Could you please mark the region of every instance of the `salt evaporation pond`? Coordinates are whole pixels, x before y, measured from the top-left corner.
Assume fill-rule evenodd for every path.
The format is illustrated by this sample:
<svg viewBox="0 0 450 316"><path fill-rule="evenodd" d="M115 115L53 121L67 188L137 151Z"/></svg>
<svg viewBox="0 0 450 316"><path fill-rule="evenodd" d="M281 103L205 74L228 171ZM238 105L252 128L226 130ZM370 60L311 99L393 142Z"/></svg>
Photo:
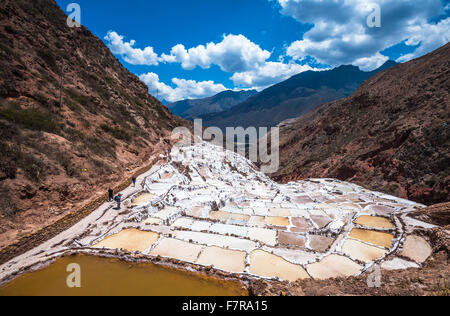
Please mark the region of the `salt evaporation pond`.
<svg viewBox="0 0 450 316"><path fill-rule="evenodd" d="M0 283L22 272L25 267L36 266L53 258L54 254L65 252L75 253L79 252L130 258L133 254L151 261L162 257L183 270L172 270L163 266L133 264L94 257L76 257L77 263L81 263L83 275L82 288L78 290L67 289L65 283L67 259L60 259L46 269L20 277L0 290L0 295L216 295L236 295L247 294L235 277L290 281L358 276L377 266L389 271L413 267L418 268L432 253L431 247L423 237L413 232L417 229L434 227L410 217L411 213L426 206L410 201L369 190L354 184L333 179L311 179L283 184L274 182L243 157L208 143L200 143L177 148L166 155L147 172L137 178L141 188L130 187L123 192L123 203L121 211L114 209L115 203L104 204L70 229L35 249L0 266ZM218 276L229 275L229 279L212 279L190 271L182 271L188 267L201 271L205 268Z"/></svg>
<svg viewBox="0 0 450 316"><path fill-rule="evenodd" d="M182 271L148 263L131 263L113 259L82 255L76 256L59 258L53 264L39 271L25 274L14 280L0 289L0 296L207 296L240 296L249 294L238 281L226 281L186 271ZM72 289L67 286L66 279L70 273L66 272L66 267L72 263L78 263L81 268L81 288Z"/></svg>

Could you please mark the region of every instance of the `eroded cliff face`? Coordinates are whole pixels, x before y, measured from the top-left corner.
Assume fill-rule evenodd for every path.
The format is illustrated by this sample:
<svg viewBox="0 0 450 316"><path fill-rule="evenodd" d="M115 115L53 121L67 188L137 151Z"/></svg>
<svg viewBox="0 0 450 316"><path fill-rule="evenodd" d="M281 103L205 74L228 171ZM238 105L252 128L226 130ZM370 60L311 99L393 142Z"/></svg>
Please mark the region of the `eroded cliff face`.
<svg viewBox="0 0 450 316"><path fill-rule="evenodd" d="M450 43L423 57L382 72L365 82L357 92L349 98L326 104L288 124L281 130L281 168L274 178L284 182L312 177L331 177L360 184L368 188L385 192L426 204L431 204L448 201L450 181L450 103L449 99L450 84L449 79Z"/></svg>
<svg viewBox="0 0 450 316"><path fill-rule="evenodd" d="M166 139L174 127L184 124L157 100L149 95L145 84L123 67L102 42L85 28L69 28L66 23L67 17L53 0L5 0L0 3L0 201L0 248L12 242L18 237L52 222L79 203L94 196L124 177L126 168L132 169L147 163L153 154L168 147ZM63 72L63 104L60 108L60 81Z"/></svg>

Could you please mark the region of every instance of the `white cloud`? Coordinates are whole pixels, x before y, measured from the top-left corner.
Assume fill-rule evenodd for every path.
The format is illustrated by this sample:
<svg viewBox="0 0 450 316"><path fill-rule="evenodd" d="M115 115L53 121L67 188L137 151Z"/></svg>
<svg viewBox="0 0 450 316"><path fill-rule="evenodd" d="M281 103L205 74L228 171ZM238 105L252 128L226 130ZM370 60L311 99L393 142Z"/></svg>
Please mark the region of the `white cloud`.
<svg viewBox="0 0 450 316"><path fill-rule="evenodd" d="M191 70L197 67L207 69L214 65L218 66L221 70L232 74L231 79L236 87L262 89L299 73L310 70L316 70L307 65L300 65L294 61L312 57L320 63L335 66L346 64L353 64L366 71L377 68L387 61L388 57L381 54L384 49L403 42L410 46L418 46L413 52L400 57L397 61L402 62L421 56L447 43L450 36L450 17L434 24L430 19L441 14L450 9L450 5L445 9L441 0L420 1L416 0L376 0L381 8L382 28L368 28L366 20L373 9L371 1L351 0L277 0L280 4L284 15L291 16L300 22L314 25L311 29L303 35L303 39L291 43L286 50L286 56L280 56L277 61L269 61L272 56L271 52L264 49L244 36L231 34L224 35L222 41L217 43L212 42L187 49L182 43L174 46L169 53L159 56L152 47L136 48L134 40L124 41L124 37L113 31L108 32L105 40L113 53L122 57L125 62L135 65L157 65L161 63L179 63L186 70ZM161 96L168 101L209 96L226 89L223 85L208 81L197 82L192 80L174 78L170 85L160 82L157 74L149 73L141 76L154 95L158 89Z"/></svg>
<svg viewBox="0 0 450 316"><path fill-rule="evenodd" d="M257 68L264 64L266 60L270 58L271 54L269 51L263 49L258 45L252 42L243 35L224 35L222 42L216 44L212 42L208 44L186 49L181 43L173 47L170 55L163 54L161 59L167 62L172 63L176 62L181 63L183 68L187 70L192 70L198 66L205 69L209 68L213 65L218 65L224 72L242 72Z"/></svg>
<svg viewBox="0 0 450 316"><path fill-rule="evenodd" d="M375 55L368 57L364 57L357 59L353 62L353 65L358 66L361 70L366 71L370 71L374 69L376 69L380 67L389 60L389 58L379 53L376 53Z"/></svg>
<svg viewBox="0 0 450 316"><path fill-rule="evenodd" d="M227 72L234 73L230 79L233 81L236 87L246 88L261 89L287 79L292 76L304 71L313 69L308 66L303 66L295 63L291 63L277 62L268 61L272 54L268 51L263 49L258 45L252 42L243 35L224 35L222 42L218 43L209 43L205 45L201 45L187 50L184 46L180 44L173 47L170 55L162 54L161 59L170 63L180 62L185 70L189 70L199 67L206 69L214 65L218 65L223 71Z"/></svg>
<svg viewBox="0 0 450 316"><path fill-rule="evenodd" d="M104 38L107 42L108 46L111 50L113 54L119 55L128 63L135 65L158 65L160 60L158 56L154 51L153 47L146 47L144 50L132 47L137 43L133 40L129 42L124 42L124 37L113 31L110 31Z"/></svg>
<svg viewBox="0 0 450 316"><path fill-rule="evenodd" d="M431 51L449 42L450 38L450 17L434 25L432 24L428 24L420 28L416 26L412 26L410 30L411 35L406 43L407 45L414 46L418 45L420 42L420 45L413 53L402 56L396 61L401 62L405 62L418 57L422 56ZM436 36L440 34L442 36Z"/></svg>
<svg viewBox="0 0 450 316"><path fill-rule="evenodd" d="M310 70L317 70L307 65L301 65L293 63L286 64L281 62L266 62L264 65L245 72L235 73L231 78L236 86L247 87L252 87L258 90L264 89L269 86L285 80L299 73Z"/></svg>
<svg viewBox="0 0 450 316"><path fill-rule="evenodd" d="M231 79L236 87L257 89L259 90L284 80L303 71L312 70L308 65L304 66L294 63L285 63L281 55L278 62L268 61L272 54L251 41L242 35L224 35L220 43L210 43L187 49L181 44L174 46L169 54L157 55L151 46L144 49L135 48L136 41L124 42L124 36L110 30L105 38L113 54L119 55L128 63L135 65L157 65L161 63L180 63L185 70L191 70L197 67L207 69L216 64L225 72L233 73ZM224 86L216 84L211 81L196 82L191 80L185 80L174 78L171 82L177 86L174 88L159 81L157 75L153 73L141 75L151 89L156 87L152 94L158 91L169 101L178 100L182 98L191 98L209 96L221 89L225 90Z"/></svg>
<svg viewBox="0 0 450 316"><path fill-rule="evenodd" d="M140 78L149 88L150 93L155 96L158 94L160 99L163 99L170 102L173 102L185 99L202 98L211 96L223 91L228 90L221 84L217 84L212 81L203 81L199 82L192 80L173 78L172 82L176 87L174 88L160 81L157 74L151 72L146 74L142 74Z"/></svg>
<svg viewBox="0 0 450 316"><path fill-rule="evenodd" d="M400 59L401 61L420 56L447 43L450 37L449 18L436 24L430 23L430 19L444 13L444 6L441 0L429 0L425 1L417 0L402 1L396 0L380 0L374 1L381 6L381 28L369 28L366 23L367 17L374 11L370 1L352 0L339 1L333 0L278 0L282 8L281 12L286 15L291 16L300 22L314 24L313 28L304 34L303 39L292 43L287 50L287 55L295 59L301 60L308 56L314 57L318 62L335 66L343 64L355 64L366 70L374 69L388 58L379 52L406 40L409 45L421 43L421 45L415 52Z"/></svg>

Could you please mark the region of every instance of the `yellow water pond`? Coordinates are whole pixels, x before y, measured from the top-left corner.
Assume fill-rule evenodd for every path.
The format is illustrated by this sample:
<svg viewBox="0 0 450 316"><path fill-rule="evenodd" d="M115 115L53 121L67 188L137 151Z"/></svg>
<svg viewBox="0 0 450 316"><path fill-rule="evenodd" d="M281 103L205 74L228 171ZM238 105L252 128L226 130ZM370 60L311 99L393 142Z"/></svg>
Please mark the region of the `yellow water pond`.
<svg viewBox="0 0 450 316"><path fill-rule="evenodd" d="M0 296L236 296L249 295L239 282L227 281L201 275L192 272L182 271L148 263L143 264L129 263L116 259L112 259L83 255L79 255L57 259L52 265L41 270L23 275L0 288ZM71 273L66 271L68 264L77 263L81 269L81 288L69 288L66 281Z"/></svg>

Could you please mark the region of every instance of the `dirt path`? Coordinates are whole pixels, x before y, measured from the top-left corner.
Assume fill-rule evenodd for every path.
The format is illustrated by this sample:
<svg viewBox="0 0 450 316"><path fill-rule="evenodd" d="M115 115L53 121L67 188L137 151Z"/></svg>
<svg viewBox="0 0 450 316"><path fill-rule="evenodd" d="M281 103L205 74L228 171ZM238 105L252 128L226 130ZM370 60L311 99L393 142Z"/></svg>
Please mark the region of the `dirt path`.
<svg viewBox="0 0 450 316"><path fill-rule="evenodd" d="M0 276L2 275L7 262L11 267L18 263L24 266L28 265L27 261L21 262L26 258L43 252L50 249L53 245L63 244L66 239L75 232L80 231L92 220L96 219L107 211L115 207L115 203L104 202L108 199L106 194L88 203L80 209L69 214L53 224L46 227L30 235L23 237L16 243L1 250L0 255L1 272ZM131 177L127 179L116 187L113 191L122 193L124 200L141 190L140 184L153 170L157 164L158 158L154 157L149 164L136 171L134 174L137 178L137 184L134 188L131 183ZM115 212L121 213L116 210Z"/></svg>

